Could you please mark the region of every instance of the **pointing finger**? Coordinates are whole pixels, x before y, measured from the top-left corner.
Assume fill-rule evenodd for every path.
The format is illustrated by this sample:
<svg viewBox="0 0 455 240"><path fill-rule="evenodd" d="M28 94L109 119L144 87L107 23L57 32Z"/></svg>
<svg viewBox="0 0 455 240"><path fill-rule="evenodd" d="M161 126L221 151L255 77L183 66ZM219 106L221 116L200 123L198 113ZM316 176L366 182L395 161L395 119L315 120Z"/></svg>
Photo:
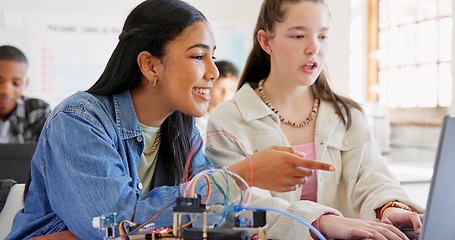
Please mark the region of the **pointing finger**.
<svg viewBox="0 0 455 240"><path fill-rule="evenodd" d="M314 160L302 159L300 159L296 161L296 165L300 167L309 168L307 169L321 170L334 172L336 168L335 167L333 164L322 162Z"/></svg>

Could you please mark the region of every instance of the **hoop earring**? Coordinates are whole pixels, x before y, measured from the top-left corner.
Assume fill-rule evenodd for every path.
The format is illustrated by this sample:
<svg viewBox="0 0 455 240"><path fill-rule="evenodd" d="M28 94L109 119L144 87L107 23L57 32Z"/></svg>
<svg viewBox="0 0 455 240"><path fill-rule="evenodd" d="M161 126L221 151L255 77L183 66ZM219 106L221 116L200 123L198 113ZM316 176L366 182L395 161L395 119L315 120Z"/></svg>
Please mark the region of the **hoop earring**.
<svg viewBox="0 0 455 240"><path fill-rule="evenodd" d="M156 86L157 81L156 77L154 77L153 82L153 84L151 84L151 81L148 81L149 86L154 87Z"/></svg>

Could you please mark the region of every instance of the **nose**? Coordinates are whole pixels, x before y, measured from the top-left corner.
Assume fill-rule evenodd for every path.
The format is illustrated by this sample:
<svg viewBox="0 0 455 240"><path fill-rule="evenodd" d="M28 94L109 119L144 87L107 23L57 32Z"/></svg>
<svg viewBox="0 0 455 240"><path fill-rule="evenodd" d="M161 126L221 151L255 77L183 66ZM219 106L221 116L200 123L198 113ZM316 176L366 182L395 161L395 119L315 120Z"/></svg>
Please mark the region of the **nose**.
<svg viewBox="0 0 455 240"><path fill-rule="evenodd" d="M6 94L8 92L9 84L8 84L4 82L0 82L0 95Z"/></svg>
<svg viewBox="0 0 455 240"><path fill-rule="evenodd" d="M309 40L306 47L304 51L305 54L309 55L313 55L318 54L320 49L319 45L318 40L313 38L314 39L309 39Z"/></svg>
<svg viewBox="0 0 455 240"><path fill-rule="evenodd" d="M215 81L219 76L219 71L214 62L215 61L210 61L206 69L206 73L205 78L206 79L213 81Z"/></svg>

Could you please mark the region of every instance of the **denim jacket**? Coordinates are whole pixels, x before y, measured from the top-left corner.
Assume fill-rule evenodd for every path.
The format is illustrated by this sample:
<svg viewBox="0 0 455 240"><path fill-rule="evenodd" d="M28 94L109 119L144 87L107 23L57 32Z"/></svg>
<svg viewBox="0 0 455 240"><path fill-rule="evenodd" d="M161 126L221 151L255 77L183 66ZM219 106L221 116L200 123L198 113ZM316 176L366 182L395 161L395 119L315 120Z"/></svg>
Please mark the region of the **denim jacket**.
<svg viewBox="0 0 455 240"><path fill-rule="evenodd" d="M117 221L130 220L139 223L143 223L164 207L174 201L178 195L178 187L172 186L157 187L143 196L137 169L140 157L144 148L143 135L134 108L129 90L112 96L98 96L83 92L79 92L66 99L54 109L43 128L31 166L32 179L25 203L24 208L16 214L11 232L6 239L28 239L35 236L53 233L68 229L80 239L103 239L103 232L91 226L93 217L117 212ZM153 221L157 226L172 226L172 207L161 214ZM193 166L206 163L206 159L202 151L202 146L200 143L192 160ZM200 141L201 137L193 122L192 142L193 146ZM188 221L190 217L186 216L183 220Z"/></svg>

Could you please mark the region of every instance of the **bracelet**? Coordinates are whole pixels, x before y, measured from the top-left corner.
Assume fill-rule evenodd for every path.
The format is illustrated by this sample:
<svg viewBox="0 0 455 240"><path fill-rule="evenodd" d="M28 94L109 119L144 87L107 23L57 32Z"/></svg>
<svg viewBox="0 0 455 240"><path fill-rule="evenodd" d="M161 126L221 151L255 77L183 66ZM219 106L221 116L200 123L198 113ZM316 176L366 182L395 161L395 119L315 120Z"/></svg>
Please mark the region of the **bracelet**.
<svg viewBox="0 0 455 240"><path fill-rule="evenodd" d="M380 219L382 219L384 211L388 208L390 207L394 207L406 210L407 211L412 211L412 209L408 206L400 202L395 201L391 201L387 203L386 203L381 209L379 213Z"/></svg>

